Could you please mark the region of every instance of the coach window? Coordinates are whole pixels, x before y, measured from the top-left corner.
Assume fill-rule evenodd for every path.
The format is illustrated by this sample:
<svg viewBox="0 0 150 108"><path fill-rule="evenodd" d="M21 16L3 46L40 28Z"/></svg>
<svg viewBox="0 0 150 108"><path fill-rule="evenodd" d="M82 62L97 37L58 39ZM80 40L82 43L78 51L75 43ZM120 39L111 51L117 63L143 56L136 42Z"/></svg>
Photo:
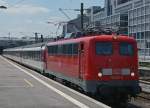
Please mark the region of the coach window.
<svg viewBox="0 0 150 108"><path fill-rule="evenodd" d="M37 59L35 60L39 61L40 60L39 56L40 58L40 53L41 52L37 51Z"/></svg>
<svg viewBox="0 0 150 108"><path fill-rule="evenodd" d="M67 45L64 45L62 46L63 52L64 55L67 54Z"/></svg>
<svg viewBox="0 0 150 108"><path fill-rule="evenodd" d="M27 58L31 59L31 57L32 51L29 51L28 54L29 57Z"/></svg>
<svg viewBox="0 0 150 108"><path fill-rule="evenodd" d="M25 51L25 59L27 59L27 51Z"/></svg>
<svg viewBox="0 0 150 108"><path fill-rule="evenodd" d="M30 51L29 56L32 61L33 58L33 51Z"/></svg>
<svg viewBox="0 0 150 108"><path fill-rule="evenodd" d="M31 58L30 56L31 60L34 60L34 51L31 51Z"/></svg>
<svg viewBox="0 0 150 108"><path fill-rule="evenodd" d="M29 52L25 51L25 59L29 58L28 57L28 53Z"/></svg>
<svg viewBox="0 0 150 108"><path fill-rule="evenodd" d="M48 47L48 53L49 55L52 54L52 46L48 46L47 49Z"/></svg>
<svg viewBox="0 0 150 108"><path fill-rule="evenodd" d="M38 61L38 51L36 51L35 54L35 60Z"/></svg>
<svg viewBox="0 0 150 108"><path fill-rule="evenodd" d="M72 44L72 48L73 46L72 51L73 49L72 53L73 51L73 55L77 55L78 53L78 44L76 43L74 44Z"/></svg>
<svg viewBox="0 0 150 108"><path fill-rule="evenodd" d="M39 50L39 61L41 61L41 52Z"/></svg>
<svg viewBox="0 0 150 108"><path fill-rule="evenodd" d="M34 51L33 60L37 61L37 51Z"/></svg>
<svg viewBox="0 0 150 108"><path fill-rule="evenodd" d="M55 54L54 53L54 49L55 50L54 46L51 46L51 52L52 50L51 55Z"/></svg>
<svg viewBox="0 0 150 108"><path fill-rule="evenodd" d="M36 60L37 56L37 51L34 51L33 54L33 60Z"/></svg>
<svg viewBox="0 0 150 108"><path fill-rule="evenodd" d="M38 61L40 61L41 57L40 59L41 55L40 57L40 51L38 51Z"/></svg>
<svg viewBox="0 0 150 108"><path fill-rule="evenodd" d="M33 61L35 57L35 52L33 50L32 53L32 57L31 55L32 59Z"/></svg>
<svg viewBox="0 0 150 108"><path fill-rule="evenodd" d="M23 56L24 60L25 58L26 54L25 56L25 51L23 51Z"/></svg>
<svg viewBox="0 0 150 108"><path fill-rule="evenodd" d="M62 45L58 45L58 49L57 54L60 55L62 54Z"/></svg>
<svg viewBox="0 0 150 108"><path fill-rule="evenodd" d="M48 46L48 53L49 55L53 54L54 50L53 52L53 46Z"/></svg>
<svg viewBox="0 0 150 108"><path fill-rule="evenodd" d="M110 42L97 42L96 45L96 54L99 55L111 55L113 51L112 47L112 43Z"/></svg>
<svg viewBox="0 0 150 108"><path fill-rule="evenodd" d="M35 58L34 58L37 62L38 56L38 51L36 51L35 54Z"/></svg>
<svg viewBox="0 0 150 108"><path fill-rule="evenodd" d="M58 45L55 45L54 48L54 54L57 54L58 52L57 53L58 49Z"/></svg>
<svg viewBox="0 0 150 108"><path fill-rule="evenodd" d="M38 61L37 60L38 51L34 52L35 57L34 55L34 60Z"/></svg>
<svg viewBox="0 0 150 108"><path fill-rule="evenodd" d="M72 55L72 44L68 44L67 47L67 53L68 55Z"/></svg>

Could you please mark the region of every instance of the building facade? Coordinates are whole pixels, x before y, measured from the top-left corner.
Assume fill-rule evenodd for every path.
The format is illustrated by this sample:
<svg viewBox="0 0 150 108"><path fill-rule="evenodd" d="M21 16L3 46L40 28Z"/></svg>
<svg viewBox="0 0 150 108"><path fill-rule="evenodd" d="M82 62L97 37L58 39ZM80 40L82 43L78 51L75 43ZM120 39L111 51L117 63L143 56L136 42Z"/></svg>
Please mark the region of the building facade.
<svg viewBox="0 0 150 108"><path fill-rule="evenodd" d="M128 13L129 17L128 21L129 31L129 35L133 36L137 41L138 43L138 47L140 48L139 53L139 55L143 55L141 57L141 59L146 60L144 59L148 60L150 57L150 0L140 0L138 3L137 1L135 5L134 3L134 8L130 10L129 11L129 15Z"/></svg>

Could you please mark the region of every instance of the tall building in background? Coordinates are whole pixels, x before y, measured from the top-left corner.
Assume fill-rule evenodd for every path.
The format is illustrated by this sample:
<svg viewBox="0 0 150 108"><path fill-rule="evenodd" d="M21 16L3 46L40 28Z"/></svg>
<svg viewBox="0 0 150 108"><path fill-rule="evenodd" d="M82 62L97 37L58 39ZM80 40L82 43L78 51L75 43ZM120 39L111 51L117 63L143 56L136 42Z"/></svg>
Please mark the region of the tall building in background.
<svg viewBox="0 0 150 108"><path fill-rule="evenodd" d="M137 40L138 44L139 49L140 47L139 54L139 55L143 55L143 60L148 59L150 58L150 0L134 0L133 7L128 13L129 17L128 22L129 32L128 30L129 34L130 35L132 36Z"/></svg>

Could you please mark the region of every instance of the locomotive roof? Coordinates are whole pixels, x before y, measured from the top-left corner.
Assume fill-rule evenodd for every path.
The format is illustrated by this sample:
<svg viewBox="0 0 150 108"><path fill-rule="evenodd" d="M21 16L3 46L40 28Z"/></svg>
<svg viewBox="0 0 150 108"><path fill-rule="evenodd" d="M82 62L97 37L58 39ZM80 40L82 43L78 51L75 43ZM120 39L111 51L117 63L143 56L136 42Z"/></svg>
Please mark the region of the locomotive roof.
<svg viewBox="0 0 150 108"><path fill-rule="evenodd" d="M14 50L12 51L16 50L15 51L24 49L25 50L41 50L42 46L49 45L53 45L60 44L69 43L67 44L72 43L77 43L87 41L93 40L106 41L125 41L132 42L136 42L133 38L126 36L124 36L120 35L122 36L110 35L99 35L95 36L89 36L77 38L73 38L60 40L46 43L41 43L29 45L18 47L6 49L3 50L6 51L6 50L9 51Z"/></svg>
<svg viewBox="0 0 150 108"><path fill-rule="evenodd" d="M132 42L136 42L134 39L134 38L126 36L120 35L122 36L110 35L99 35L95 36L89 36L85 37L75 38L68 39L60 40L53 42L48 42L47 45L60 44L69 43L67 44L71 43L74 43L88 41L92 40L107 41L125 41Z"/></svg>

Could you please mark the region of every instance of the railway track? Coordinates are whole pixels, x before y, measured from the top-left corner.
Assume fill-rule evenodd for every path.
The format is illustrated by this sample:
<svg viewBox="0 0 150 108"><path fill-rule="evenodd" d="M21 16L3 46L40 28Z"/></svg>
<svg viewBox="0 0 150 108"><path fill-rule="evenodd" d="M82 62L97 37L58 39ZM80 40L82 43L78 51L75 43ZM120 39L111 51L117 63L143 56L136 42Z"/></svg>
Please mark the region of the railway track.
<svg viewBox="0 0 150 108"><path fill-rule="evenodd" d="M149 79L150 82L150 68L148 67L139 67L139 72L140 76L144 78Z"/></svg>
<svg viewBox="0 0 150 108"><path fill-rule="evenodd" d="M150 93L143 92L137 96L139 97L137 98L145 99L143 100L150 101Z"/></svg>
<svg viewBox="0 0 150 108"><path fill-rule="evenodd" d="M144 77L139 79L143 79L141 80L140 81L140 86L142 87L142 91L136 98L132 98L130 102L128 103L128 107L126 108L150 108L150 81L145 80Z"/></svg>
<svg viewBox="0 0 150 108"><path fill-rule="evenodd" d="M144 100L149 100L150 102L150 82L149 81L141 80L140 81L140 85L142 88L142 94L141 92L138 96L138 98L146 99Z"/></svg>
<svg viewBox="0 0 150 108"><path fill-rule="evenodd" d="M142 88L142 92L149 93L150 95L150 82L148 81L140 80L140 85Z"/></svg>

